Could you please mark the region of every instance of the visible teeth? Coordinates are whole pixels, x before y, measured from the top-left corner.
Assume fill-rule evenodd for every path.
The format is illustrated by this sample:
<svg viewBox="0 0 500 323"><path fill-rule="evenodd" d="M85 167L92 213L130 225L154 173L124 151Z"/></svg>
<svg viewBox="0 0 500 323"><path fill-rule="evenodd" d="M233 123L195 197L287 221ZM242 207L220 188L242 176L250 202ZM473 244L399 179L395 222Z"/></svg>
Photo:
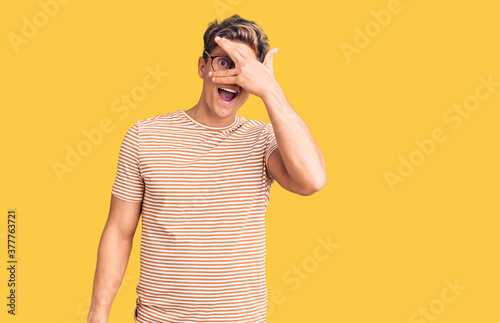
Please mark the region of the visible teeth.
<svg viewBox="0 0 500 323"><path fill-rule="evenodd" d="M224 88L220 88L227 91L229 92L236 93L237 93L237 92L231 89Z"/></svg>

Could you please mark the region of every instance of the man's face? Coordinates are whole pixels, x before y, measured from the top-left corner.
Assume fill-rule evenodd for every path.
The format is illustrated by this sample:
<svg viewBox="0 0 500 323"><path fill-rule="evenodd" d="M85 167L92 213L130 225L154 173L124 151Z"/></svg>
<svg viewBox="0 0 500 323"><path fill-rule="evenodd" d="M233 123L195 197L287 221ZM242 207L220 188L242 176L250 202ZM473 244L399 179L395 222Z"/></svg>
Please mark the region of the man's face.
<svg viewBox="0 0 500 323"><path fill-rule="evenodd" d="M198 63L198 72L200 77L204 80L202 98L210 109L221 118L227 117L236 114L237 110L245 103L249 96L249 92L248 92L237 84L230 84L216 83L212 81L212 77L208 74L210 71L215 72L212 68L212 58L209 57L206 63L201 56ZM229 56L221 47L216 46L209 55L213 56ZM229 99L233 94L223 92L223 88L236 91L236 96L230 100L225 100L224 98ZM257 58L255 51L247 44L243 44L253 55L256 60Z"/></svg>

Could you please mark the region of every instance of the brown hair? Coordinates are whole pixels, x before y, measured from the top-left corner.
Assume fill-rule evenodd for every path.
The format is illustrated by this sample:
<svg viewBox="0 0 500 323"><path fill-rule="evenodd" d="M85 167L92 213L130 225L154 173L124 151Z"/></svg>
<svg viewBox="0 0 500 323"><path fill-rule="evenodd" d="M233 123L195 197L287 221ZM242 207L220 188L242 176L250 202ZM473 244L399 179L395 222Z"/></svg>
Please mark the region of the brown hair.
<svg viewBox="0 0 500 323"><path fill-rule="evenodd" d="M259 26L254 22L241 18L237 13L219 23L216 19L208 25L208 27L203 36L204 42L204 49L209 53L217 46L218 46L214 39L218 36L231 40L242 42L248 44L256 53L257 59L263 64L265 56L269 49L268 39ZM206 63L209 56L203 51L203 57Z"/></svg>

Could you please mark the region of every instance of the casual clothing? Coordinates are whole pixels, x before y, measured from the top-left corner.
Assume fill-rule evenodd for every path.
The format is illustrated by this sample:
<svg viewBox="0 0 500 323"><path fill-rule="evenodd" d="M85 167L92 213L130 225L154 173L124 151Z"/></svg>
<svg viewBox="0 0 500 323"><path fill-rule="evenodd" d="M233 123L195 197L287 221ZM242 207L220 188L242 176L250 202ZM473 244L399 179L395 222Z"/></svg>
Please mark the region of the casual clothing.
<svg viewBox="0 0 500 323"><path fill-rule="evenodd" d="M266 253L265 215L269 200L270 188L275 179L268 173L267 162L272 152L278 147L272 124L244 118L236 114L234 123L225 127L210 127L195 121L182 109L136 122L127 132L120 148L116 178L111 193L117 198L132 202L142 202L142 230L140 252L140 279L137 289L137 323L191 322L206 323L266 322L267 294L265 265Z"/></svg>

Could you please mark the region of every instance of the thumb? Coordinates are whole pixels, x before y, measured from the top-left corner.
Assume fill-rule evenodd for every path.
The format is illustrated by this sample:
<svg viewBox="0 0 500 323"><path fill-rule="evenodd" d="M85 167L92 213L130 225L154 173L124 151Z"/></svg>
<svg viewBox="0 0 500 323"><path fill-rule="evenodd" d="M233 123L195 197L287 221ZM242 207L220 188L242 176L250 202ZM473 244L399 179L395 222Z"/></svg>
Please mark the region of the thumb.
<svg viewBox="0 0 500 323"><path fill-rule="evenodd" d="M273 62L273 58L276 53L277 53L278 49L277 46L269 51L268 52L265 57L264 61L264 65L271 65L272 67Z"/></svg>

